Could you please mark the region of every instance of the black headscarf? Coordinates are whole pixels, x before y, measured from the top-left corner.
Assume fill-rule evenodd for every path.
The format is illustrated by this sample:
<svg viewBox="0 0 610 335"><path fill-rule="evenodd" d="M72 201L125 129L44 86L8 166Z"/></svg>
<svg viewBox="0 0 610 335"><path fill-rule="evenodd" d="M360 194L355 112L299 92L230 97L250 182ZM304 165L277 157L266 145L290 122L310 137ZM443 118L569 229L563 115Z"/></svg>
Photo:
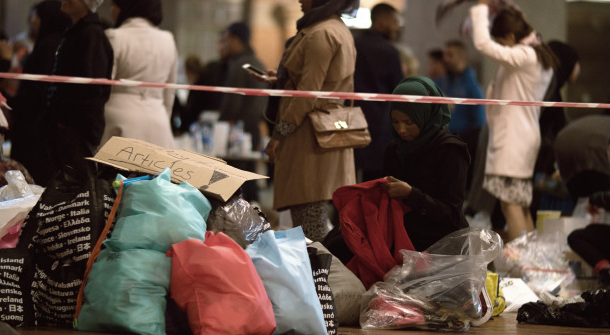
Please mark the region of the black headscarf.
<svg viewBox="0 0 610 335"><path fill-rule="evenodd" d="M297 22L297 31L305 28L336 14L341 15L355 16L358 9L360 1L358 0L312 0L312 9L303 15Z"/></svg>
<svg viewBox="0 0 610 335"><path fill-rule="evenodd" d="M138 17L146 19L151 22L155 26L159 26L163 19L162 4L161 0L113 0L114 4L120 8L120 13L115 24L115 27L120 27L128 18Z"/></svg>
<svg viewBox="0 0 610 335"><path fill-rule="evenodd" d="M71 25L71 21L69 17L61 11L61 1L48 0L37 4L34 8L38 17L40 18L40 26L37 39L45 38L45 36L56 33L62 33Z"/></svg>

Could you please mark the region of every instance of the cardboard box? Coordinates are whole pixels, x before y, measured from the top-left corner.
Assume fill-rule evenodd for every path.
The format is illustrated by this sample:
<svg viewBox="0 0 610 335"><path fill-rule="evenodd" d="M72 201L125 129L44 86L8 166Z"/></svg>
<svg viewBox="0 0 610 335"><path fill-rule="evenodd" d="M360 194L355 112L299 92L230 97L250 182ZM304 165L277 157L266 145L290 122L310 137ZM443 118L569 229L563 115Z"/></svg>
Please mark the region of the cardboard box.
<svg viewBox="0 0 610 335"><path fill-rule="evenodd" d="M205 194L223 201L227 201L243 183L250 180L263 179L268 177L238 169L228 165L225 161L189 151L168 149L139 140L119 137L112 137L91 160L105 164L124 170L140 172L150 174L158 174L165 168L170 168L173 182L186 182L199 189Z"/></svg>

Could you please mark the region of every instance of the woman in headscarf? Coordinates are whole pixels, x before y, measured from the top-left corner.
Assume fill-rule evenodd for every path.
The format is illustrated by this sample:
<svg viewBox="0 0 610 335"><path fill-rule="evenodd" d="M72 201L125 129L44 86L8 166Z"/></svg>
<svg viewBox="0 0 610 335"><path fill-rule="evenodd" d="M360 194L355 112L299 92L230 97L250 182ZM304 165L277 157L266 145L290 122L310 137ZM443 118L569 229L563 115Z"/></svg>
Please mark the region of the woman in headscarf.
<svg viewBox="0 0 610 335"><path fill-rule="evenodd" d="M8 104L14 108L11 117L10 133L11 141L11 158L23 164L27 170L37 174L34 170L42 168L37 162L36 150L40 145L39 131L36 127L36 121L40 116L43 108L45 84L40 82L28 81L21 81L16 97ZM35 22L37 39L32 53L27 57L23 69L24 73L46 75L51 74L54 61L54 56L63 33L70 25L70 20L68 16L60 11L61 1L48 0L35 5L33 9L33 22Z"/></svg>
<svg viewBox="0 0 610 335"><path fill-rule="evenodd" d="M160 83L175 83L176 79L178 56L173 35L158 28L163 18L161 0L114 0L111 11L116 29L108 29L106 33L114 50L114 61L113 78ZM105 127L101 146L113 136L135 138L168 148L173 148L173 137L170 120L175 96L173 89L129 87L114 87L110 99L105 107Z"/></svg>
<svg viewBox="0 0 610 335"><path fill-rule="evenodd" d="M541 141L539 121L540 115L540 107L530 106L487 106L487 122L489 130L489 139L483 188L495 197L500 200L502 211L507 220L508 232L508 239L512 240L524 233L534 229L532 216L529 210L533 195L533 184L532 179ZM497 62L498 66L494 80L488 90L488 97L492 99L527 101L542 101L558 61L547 44L542 43L537 33L526 20L523 13L514 9L504 9L495 16L490 32L488 16L490 0L479 0L479 4L471 8L470 13L473 24L473 39L475 47L484 55Z"/></svg>
<svg viewBox="0 0 610 335"><path fill-rule="evenodd" d="M330 230L329 217L333 211L332 194L339 187L355 183L355 173L353 149L322 150L317 143L308 113L318 109L331 108L344 101L322 99L285 97L280 100L276 123L272 137L266 149L266 153L275 164L274 185L274 209L290 209L294 226L302 226L306 236L315 241L321 241ZM359 6L359 0L299 0L304 15L297 21L298 34L289 40L277 73L277 89L315 91L353 91L353 79L355 68L356 53L353 38L349 30L340 18L340 14L353 13Z"/></svg>
<svg viewBox="0 0 610 335"><path fill-rule="evenodd" d="M446 235L469 226L462 211L465 194L468 167L470 160L466 144L447 129L450 119L450 113L447 105L398 102L391 102L392 133L393 141L386 150L383 163L385 172L390 183L382 184L386 189L390 197L400 199L412 209L404 217L405 228L416 250L423 251ZM444 96L433 81L426 77L415 76L404 79L394 90L393 94L427 96Z"/></svg>

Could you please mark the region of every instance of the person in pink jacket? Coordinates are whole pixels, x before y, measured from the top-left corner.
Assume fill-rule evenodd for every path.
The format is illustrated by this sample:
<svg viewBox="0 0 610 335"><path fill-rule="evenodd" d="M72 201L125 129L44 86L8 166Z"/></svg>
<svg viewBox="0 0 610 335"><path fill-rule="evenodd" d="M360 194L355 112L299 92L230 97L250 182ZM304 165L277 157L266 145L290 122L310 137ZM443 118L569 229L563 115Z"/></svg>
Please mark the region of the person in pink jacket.
<svg viewBox="0 0 610 335"><path fill-rule="evenodd" d="M533 188L532 178L541 140L539 126L540 108L531 106L489 106L486 111L489 134L483 188L499 200L508 225L508 236L510 241L525 232L534 230L533 221L529 209L532 200ZM470 12L473 25L473 38L476 49L484 55L497 62L498 66L493 82L489 85L487 97L492 99L530 101L541 101L550 83L557 60L549 47L542 43L537 33L525 19L523 13L514 8L504 9L495 15L490 32L488 28L489 6L494 0L479 0L479 4L471 8Z"/></svg>

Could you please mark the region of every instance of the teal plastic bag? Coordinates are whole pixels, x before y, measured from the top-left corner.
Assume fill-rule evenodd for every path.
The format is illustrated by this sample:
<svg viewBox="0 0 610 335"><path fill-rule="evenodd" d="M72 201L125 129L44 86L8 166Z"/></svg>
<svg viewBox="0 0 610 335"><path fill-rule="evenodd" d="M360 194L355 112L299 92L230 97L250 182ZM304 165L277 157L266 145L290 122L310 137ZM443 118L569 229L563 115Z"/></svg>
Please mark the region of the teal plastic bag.
<svg viewBox="0 0 610 335"><path fill-rule="evenodd" d="M260 235L258 239L245 250L251 258L262 281L272 305L277 327L274 334L327 334L321 306L315 287L304 234L300 226L286 231L268 231Z"/></svg>
<svg viewBox="0 0 610 335"><path fill-rule="evenodd" d="M106 244L115 251L134 249L151 249L166 253L172 245L190 239L205 240L206 222L211 209L211 204L201 193L198 189L185 182L178 185L171 182L171 171L166 168L161 174L152 180L140 181L125 185L123 196L117 215L116 225L111 238Z"/></svg>
<svg viewBox="0 0 610 335"><path fill-rule="evenodd" d="M146 250L138 249L114 252L106 248L100 254L91 270L85 290L85 300L75 325L76 330L87 331L122 332L151 335L165 335L165 326L166 295L168 294L171 274L171 258L166 257L164 253L154 250Z"/></svg>
<svg viewBox="0 0 610 335"><path fill-rule="evenodd" d="M104 248L91 268L85 287L83 303L75 323L75 329L90 331L125 332L156 335L165 334L166 296L168 292L171 275L171 259L164 256L172 245L190 239L205 240L206 220L211 209L209 201L202 195L200 191L187 183L177 185L170 182L171 170L165 169L160 175L151 180L143 180L125 184L117 213L115 227L110 237L103 242ZM125 179L121 175L117 179Z"/></svg>

